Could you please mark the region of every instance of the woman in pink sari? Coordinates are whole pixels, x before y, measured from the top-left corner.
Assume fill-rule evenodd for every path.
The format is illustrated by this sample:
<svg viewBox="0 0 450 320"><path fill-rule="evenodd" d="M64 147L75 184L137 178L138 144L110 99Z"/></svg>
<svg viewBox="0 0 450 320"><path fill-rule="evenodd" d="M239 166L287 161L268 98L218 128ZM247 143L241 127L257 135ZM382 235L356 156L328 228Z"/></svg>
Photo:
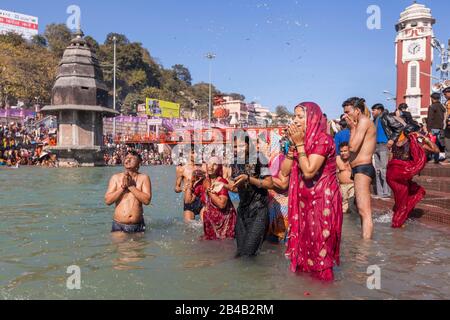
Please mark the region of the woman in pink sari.
<svg viewBox="0 0 450 320"><path fill-rule="evenodd" d="M343 215L342 208L342 198L336 172L336 152L332 137L326 133L326 120L319 106L311 102L306 102L298 105L295 109L295 119L288 131L292 146L282 166L282 174L287 177L290 173L289 198L289 222L290 228L286 255L291 261L290 268L292 272L309 272L313 277L326 281L334 280L333 269L334 263L339 264L340 245Z"/></svg>
<svg viewBox="0 0 450 320"><path fill-rule="evenodd" d="M195 184L190 188L188 188L187 195L193 202L195 197L199 197L204 205L202 212L204 231L203 240L215 240L234 239L235 235L236 211L229 197L227 189L225 187L229 182L222 177L223 173L222 165L217 157L213 157L208 161L207 170L208 177L200 183Z"/></svg>
<svg viewBox="0 0 450 320"><path fill-rule="evenodd" d="M415 132L412 132L411 126L407 126L397 142L393 146L392 150L393 156L387 167L387 182L393 192L395 200L392 228L399 228L403 227L410 214L426 194L425 189L413 181L414 176L418 175L424 168L427 162L427 153L433 154L439 152L439 148L429 139Z"/></svg>

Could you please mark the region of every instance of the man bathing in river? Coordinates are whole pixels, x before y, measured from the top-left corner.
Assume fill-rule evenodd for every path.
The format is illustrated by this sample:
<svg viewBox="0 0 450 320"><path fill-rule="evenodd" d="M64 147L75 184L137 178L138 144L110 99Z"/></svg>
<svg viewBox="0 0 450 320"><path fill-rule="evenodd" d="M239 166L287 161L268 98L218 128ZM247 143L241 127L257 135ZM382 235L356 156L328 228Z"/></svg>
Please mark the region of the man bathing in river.
<svg viewBox="0 0 450 320"><path fill-rule="evenodd" d="M203 206L200 197L196 197L192 202L187 193L187 188L194 183L194 175L196 180L201 179L205 175L206 169L205 165L197 165L195 162L195 152L192 150L187 164L178 166L176 169L176 181L174 191L178 193L184 192L184 221L189 222L194 221L196 216L201 214ZM184 185L182 188L182 184Z"/></svg>
<svg viewBox="0 0 450 320"><path fill-rule="evenodd" d="M143 213L143 205L149 205L152 197L151 182L149 176L138 172L141 161L139 154L135 151L129 151L124 160L125 172L116 174L110 179L108 189L105 195L105 203L109 206L115 203L116 205L113 223L111 232L140 233L145 231L145 225Z"/></svg>
<svg viewBox="0 0 450 320"><path fill-rule="evenodd" d="M367 240L372 238L373 228L370 186L376 175L375 169L372 163L372 159L376 146L376 129L373 122L365 115L366 105L364 99L352 98L343 103L343 107L345 112L345 116L350 132L350 140L349 144L350 156L350 164L352 168L352 177L354 184L357 208L361 217L362 231L362 235L363 239Z"/></svg>

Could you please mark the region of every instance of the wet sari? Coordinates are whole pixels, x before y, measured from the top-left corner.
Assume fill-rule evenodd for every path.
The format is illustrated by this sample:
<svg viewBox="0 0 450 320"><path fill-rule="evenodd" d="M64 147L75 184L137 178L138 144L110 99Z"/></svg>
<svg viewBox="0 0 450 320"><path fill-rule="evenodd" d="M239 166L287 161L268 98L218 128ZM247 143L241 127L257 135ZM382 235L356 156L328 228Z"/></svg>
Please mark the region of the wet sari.
<svg viewBox="0 0 450 320"><path fill-rule="evenodd" d="M393 151L394 158L388 163L387 170L387 182L393 192L395 201L392 225L393 228L400 228L402 227L417 204L422 200L426 193L424 188L412 181L413 177L419 174L424 168L427 161L427 157L425 151L419 144L415 135L410 135L408 140L401 148L394 144Z"/></svg>
<svg viewBox="0 0 450 320"><path fill-rule="evenodd" d="M343 216L342 207L342 198L336 172L336 152L334 142L331 136L326 133L326 121L319 106L314 103L302 103L305 109L306 117L305 150L307 155L316 154L325 157L325 162L314 178L310 180L306 180L300 170L298 163L298 155L296 155L290 179L289 194L289 222L290 228L288 236L288 247L285 255L290 259L290 271L295 272L306 272L321 280L329 281L333 280L333 263L340 264L340 246Z"/></svg>
<svg viewBox="0 0 450 320"><path fill-rule="evenodd" d="M212 201L211 198L206 196L206 190L204 186L200 185L195 190L195 194L200 197L205 205L203 216L204 235L203 240L215 240L234 239L235 235L236 215L236 211L228 195L228 191L223 186L215 193L219 196L225 196L228 198L226 207L223 209L218 208ZM223 184L229 183L224 178L220 177L216 179L216 183Z"/></svg>

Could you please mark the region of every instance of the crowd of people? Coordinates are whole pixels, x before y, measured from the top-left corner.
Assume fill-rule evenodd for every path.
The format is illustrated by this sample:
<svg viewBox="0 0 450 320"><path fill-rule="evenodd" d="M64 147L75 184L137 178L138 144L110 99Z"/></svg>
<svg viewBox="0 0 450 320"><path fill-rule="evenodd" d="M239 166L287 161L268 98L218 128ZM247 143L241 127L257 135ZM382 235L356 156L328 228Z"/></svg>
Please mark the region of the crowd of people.
<svg viewBox="0 0 450 320"><path fill-rule="evenodd" d="M45 145L51 145L56 143L54 132L50 129L43 126L33 129L29 129L20 123L16 122L11 122L0 126L0 166L3 166L11 168L17 168L18 166L27 165L53 167L57 165L56 157L43 150Z"/></svg>
<svg viewBox="0 0 450 320"><path fill-rule="evenodd" d="M184 219L188 222L199 216L204 226L204 240L236 239L236 257L257 255L263 242L267 240L286 244L286 258L291 261L290 268L292 272L307 272L319 279L328 281L333 279L333 266L340 263L339 259L343 214L359 214L361 221L361 237L365 240L372 239L374 231L371 198L385 199L393 196L395 203L393 209L392 228L405 227L405 223L413 209L424 198L425 190L412 180L418 175L429 161L441 163L445 160L437 157L445 151L445 143L439 143L450 124L449 114L442 104L438 104L439 96L434 93L428 119L420 125L413 119L406 104L401 104L392 114L380 103L373 105L370 112L365 99L355 97L347 99L342 105L344 112L339 123L329 122L317 104L309 102L301 103L296 107L293 122L286 130L284 136L279 136L268 143L280 146L277 151L267 155L269 160L267 166L259 161L255 164L249 164L250 138L235 144L235 156L237 145L245 143L247 164L225 164L216 156L205 163L195 164L196 154L192 151L190 162L177 167L175 192L184 194ZM450 109L450 90L446 90L447 105ZM236 198L240 200L236 210L231 200ZM441 126L436 128L438 120Z"/></svg>
<svg viewBox="0 0 450 320"><path fill-rule="evenodd" d="M124 144L114 144L108 143L106 151L104 155L104 160L106 165L111 166L115 166L122 165L128 152L131 150L135 150L139 155L141 157L142 161L141 165L146 166L171 165L173 164L172 157L170 152L159 152L153 146L155 145L150 145L146 148L142 146L138 147Z"/></svg>

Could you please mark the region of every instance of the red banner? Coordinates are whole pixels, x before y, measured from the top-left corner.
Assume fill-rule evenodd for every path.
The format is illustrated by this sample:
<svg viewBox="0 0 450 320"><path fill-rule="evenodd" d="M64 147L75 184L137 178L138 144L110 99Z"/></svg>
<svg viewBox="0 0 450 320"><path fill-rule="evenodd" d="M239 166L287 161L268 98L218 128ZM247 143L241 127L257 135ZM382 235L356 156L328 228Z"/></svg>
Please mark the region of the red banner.
<svg viewBox="0 0 450 320"><path fill-rule="evenodd" d="M34 30L38 30L38 25L33 23L26 22L8 18L0 17L0 23L16 26Z"/></svg>

